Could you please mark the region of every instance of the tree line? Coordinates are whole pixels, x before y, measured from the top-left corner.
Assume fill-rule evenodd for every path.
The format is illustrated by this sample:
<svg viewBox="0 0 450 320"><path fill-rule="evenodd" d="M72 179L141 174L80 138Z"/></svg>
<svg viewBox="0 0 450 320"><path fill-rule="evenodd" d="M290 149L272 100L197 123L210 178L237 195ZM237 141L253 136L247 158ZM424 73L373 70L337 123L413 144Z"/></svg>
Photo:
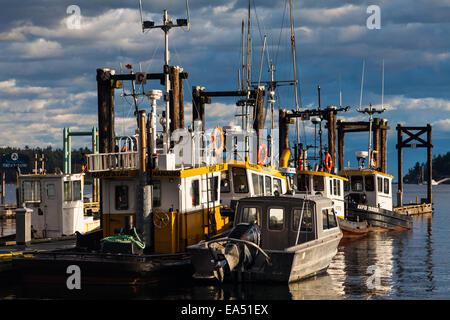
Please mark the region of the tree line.
<svg viewBox="0 0 450 320"><path fill-rule="evenodd" d="M433 157L432 164L432 176L434 180L438 180L445 177L450 177L450 152L447 152L446 154ZM404 177L404 183L417 183L423 181L427 181L428 177L427 171L427 167L426 163L421 163L417 162L413 168L409 169L408 173Z"/></svg>
<svg viewBox="0 0 450 320"><path fill-rule="evenodd" d="M39 160L44 154L44 165L45 173L55 173L64 171L64 151L59 148L54 149L50 146L43 148L36 147L32 148L25 146L24 148L4 147L0 148L0 154L2 157L6 156L10 156L14 153L28 157L28 168L21 169L21 173L26 174L34 173L32 172L35 167L35 155ZM92 152L89 148L80 148L78 149L72 149L71 164L72 173L82 173L82 167L86 162L86 155ZM16 183L17 180L16 175L16 170L10 169L5 171L6 183ZM42 167L41 161L37 161L38 169Z"/></svg>

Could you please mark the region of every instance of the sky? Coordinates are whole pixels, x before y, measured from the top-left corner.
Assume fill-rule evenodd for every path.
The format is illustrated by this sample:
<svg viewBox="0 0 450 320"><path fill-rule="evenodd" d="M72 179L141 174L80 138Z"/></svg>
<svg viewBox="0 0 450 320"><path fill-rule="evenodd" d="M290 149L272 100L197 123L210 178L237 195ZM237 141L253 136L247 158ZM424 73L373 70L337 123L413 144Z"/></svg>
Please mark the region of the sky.
<svg viewBox="0 0 450 320"><path fill-rule="evenodd" d="M321 106L339 105L339 91L342 91L342 104L351 108L348 112L339 114L338 118L350 121L367 120L367 116L357 113L360 104L363 61L365 66L361 105L366 108L370 103L379 108L382 102L387 111L380 116L388 120L388 172L397 175L396 125L415 126L433 125L433 155L442 154L450 150L450 81L450 0L399 0L381 1L293 0L297 79L299 83L300 107L310 109L317 107L317 85L321 86ZM3 0L0 18L0 146L29 147L62 147L62 135L64 126L73 131L90 131L97 123L97 99L96 68L108 68L120 73L129 72L123 66L131 63L136 71L161 73L163 62L164 35L160 29L141 31L138 0L89 1L85 0L25 0L21 1ZM200 85L211 91L238 89L238 70L241 63L241 22L247 19L248 0L189 0L190 28L174 28L169 32L170 64L182 66L189 76L185 83L186 124L191 122L192 86ZM277 80L293 80L293 73L290 35L289 0L251 0L252 80L268 81L268 60L275 64ZM186 18L186 0L142 0L144 20L152 20L161 25L163 9L167 9L171 19ZM132 101L122 95L132 89L126 82L124 88L116 90L116 133L120 135L132 134L135 129ZM206 108L206 127L233 124L236 110L234 98L214 99ZM357 163L353 152L367 149L368 138L366 133L347 135L345 162ZM295 109L294 87L280 87L277 93L277 108ZM426 161L426 149L404 150L404 172L418 161ZM379 29L368 28L373 12L367 10L373 4L380 8ZM314 129L311 123L304 123L302 127L310 145ZM75 138L71 141L75 148L89 146L89 138ZM74 28L74 11L67 9L72 5L78 6L80 13L79 28ZM148 82L142 90L163 89L158 82ZM149 101L140 97L140 108L149 110ZM384 60L384 94L382 99L382 69ZM267 40L261 67L264 35Z"/></svg>

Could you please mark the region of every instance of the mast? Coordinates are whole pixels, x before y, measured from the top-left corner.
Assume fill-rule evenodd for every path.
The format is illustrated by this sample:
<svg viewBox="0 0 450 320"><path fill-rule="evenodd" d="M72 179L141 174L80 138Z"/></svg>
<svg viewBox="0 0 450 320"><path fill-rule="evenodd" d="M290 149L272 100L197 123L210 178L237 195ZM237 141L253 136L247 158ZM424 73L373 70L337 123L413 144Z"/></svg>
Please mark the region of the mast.
<svg viewBox="0 0 450 320"><path fill-rule="evenodd" d="M291 44L293 60L294 83L295 93L295 103L296 111L299 111L298 97L297 86L296 65L295 42L295 38L293 21L292 6L292 0L290 0L290 13L291 35ZM295 119L296 123L296 139L297 139L296 143L299 144L300 140L299 136L300 132L300 128L299 127L300 123L298 118Z"/></svg>
<svg viewBox="0 0 450 320"><path fill-rule="evenodd" d="M143 21L142 24L143 32L146 29L150 29L159 28L164 31L165 37L164 67L165 83L164 97L165 105L164 132L163 147L163 152L168 154L170 147L170 103L169 99L171 86L169 74L169 65L170 57L168 37L170 29L174 27L179 27L188 26L188 19L176 19L176 25L170 20L168 15L167 10L164 10L163 17L163 25L157 25L152 21Z"/></svg>

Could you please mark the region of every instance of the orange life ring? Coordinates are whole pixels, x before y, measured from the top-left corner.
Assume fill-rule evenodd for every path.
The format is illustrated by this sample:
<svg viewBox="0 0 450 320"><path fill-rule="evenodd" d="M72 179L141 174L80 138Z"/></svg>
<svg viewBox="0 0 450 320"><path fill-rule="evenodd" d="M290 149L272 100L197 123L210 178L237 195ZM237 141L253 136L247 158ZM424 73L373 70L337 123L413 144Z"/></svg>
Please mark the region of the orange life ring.
<svg viewBox="0 0 450 320"><path fill-rule="evenodd" d="M222 130L221 127L217 126L214 129L212 136L212 140L213 150L216 155L220 155L223 151L224 147L224 135ZM216 137L219 132L221 138L220 140L220 144L218 147L216 141Z"/></svg>
<svg viewBox="0 0 450 320"><path fill-rule="evenodd" d="M325 159L325 164L327 172L331 172L331 171L333 164L332 158L330 154L328 152Z"/></svg>
<svg viewBox="0 0 450 320"><path fill-rule="evenodd" d="M265 165L268 155L268 153L267 146L263 143L259 145L257 153L257 161L258 165L262 165L261 166ZM263 151L264 149L264 156L262 161L260 155L262 149Z"/></svg>
<svg viewBox="0 0 450 320"><path fill-rule="evenodd" d="M128 152L129 150L126 144L124 144L121 150L121 152Z"/></svg>

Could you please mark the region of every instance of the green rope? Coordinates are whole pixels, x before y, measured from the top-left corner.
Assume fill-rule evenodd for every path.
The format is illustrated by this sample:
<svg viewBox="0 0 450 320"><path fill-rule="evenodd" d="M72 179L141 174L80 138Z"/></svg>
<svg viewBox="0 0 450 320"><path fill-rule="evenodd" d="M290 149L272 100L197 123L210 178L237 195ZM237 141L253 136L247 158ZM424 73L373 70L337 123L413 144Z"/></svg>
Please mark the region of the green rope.
<svg viewBox="0 0 450 320"><path fill-rule="evenodd" d="M120 234L117 236L111 236L101 239L101 242L105 242L120 243L130 243L132 242L136 244L139 248L144 249L145 249L145 244L140 238L137 233L136 228L133 228L134 234L136 238L136 239L132 236L123 234L123 229L120 230Z"/></svg>

